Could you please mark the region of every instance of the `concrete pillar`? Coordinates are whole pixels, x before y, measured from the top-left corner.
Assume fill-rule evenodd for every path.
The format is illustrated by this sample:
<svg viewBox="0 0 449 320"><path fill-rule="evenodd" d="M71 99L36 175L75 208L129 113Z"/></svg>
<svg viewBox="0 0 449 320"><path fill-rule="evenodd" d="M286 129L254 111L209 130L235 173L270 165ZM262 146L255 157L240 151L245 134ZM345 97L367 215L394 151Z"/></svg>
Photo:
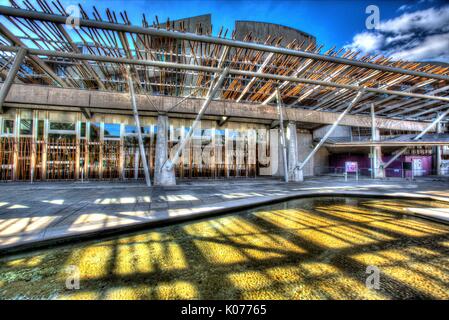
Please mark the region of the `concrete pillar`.
<svg viewBox="0 0 449 320"><path fill-rule="evenodd" d="M41 159L42 159L41 164L41 180L46 180L47 174L47 161L48 141L49 121L49 111L45 112L44 125L43 139Z"/></svg>
<svg viewBox="0 0 449 320"><path fill-rule="evenodd" d="M101 180L103 179L104 163L104 143L105 145L104 136L104 123L102 120L100 123L100 135L99 154L99 179Z"/></svg>
<svg viewBox="0 0 449 320"><path fill-rule="evenodd" d="M371 147L371 160L372 166L373 178L385 178L385 170L383 167L382 154L381 147L379 146L373 146L375 147ZM379 129L374 129L372 135L372 140L375 141L379 141L380 139L380 134Z"/></svg>
<svg viewBox="0 0 449 320"><path fill-rule="evenodd" d="M164 115L158 115L157 126L157 132L156 145L155 158L154 185L175 185L176 183L174 167L170 170L163 168L164 164L168 158L168 116Z"/></svg>
<svg viewBox="0 0 449 320"><path fill-rule="evenodd" d="M36 149L38 130L38 112L39 111L35 110L32 113L33 122L32 123L33 127L32 128L32 136L31 149L30 170L30 180L32 184L35 178L36 157Z"/></svg>
<svg viewBox="0 0 449 320"><path fill-rule="evenodd" d="M125 169L124 170L125 162L125 149L124 145L125 141L125 125L126 124L122 123L120 125L120 144L119 168L119 173L120 179L125 180L126 180Z"/></svg>
<svg viewBox="0 0 449 320"><path fill-rule="evenodd" d="M80 142L81 122L79 118L80 117L77 117L75 130L76 132L76 145L75 162L75 166L74 179L77 180L79 179L80 167Z"/></svg>
<svg viewBox="0 0 449 320"><path fill-rule="evenodd" d="M14 138L13 159L13 163L12 180L15 181L17 180L18 172L19 151L20 143L20 123L21 119L20 114L20 109L16 109L16 111L14 123Z"/></svg>
<svg viewBox="0 0 449 320"><path fill-rule="evenodd" d="M298 162L298 141L297 134L296 123L292 122L289 122L287 129L288 156L288 172L289 180L294 182L298 182L303 181L303 177L302 170L300 172L297 168Z"/></svg>

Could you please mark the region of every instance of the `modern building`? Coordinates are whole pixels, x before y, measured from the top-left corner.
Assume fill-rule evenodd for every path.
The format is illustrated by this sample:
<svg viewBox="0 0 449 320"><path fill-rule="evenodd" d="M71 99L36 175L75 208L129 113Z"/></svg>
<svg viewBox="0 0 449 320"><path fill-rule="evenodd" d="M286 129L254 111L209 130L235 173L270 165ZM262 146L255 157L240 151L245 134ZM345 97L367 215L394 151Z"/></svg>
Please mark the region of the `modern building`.
<svg viewBox="0 0 449 320"><path fill-rule="evenodd" d="M260 176L276 176L295 181L311 175L356 173L377 178L448 174L449 153L447 128L449 68L443 65L392 62L382 57L360 57L354 52L330 49L324 53L313 35L287 27L262 22L236 21L233 34L222 32L216 37L210 35L212 29L211 14L174 21L149 23L144 19L141 27L124 21L124 25L107 14L100 20L84 15L76 29L65 24L66 17L56 13L45 13L18 8L0 7L0 15L10 18L0 25L0 76L3 81L0 94L0 181L87 180L131 180L145 178L158 184L173 184L172 168L178 179L195 178L252 178ZM26 25L34 28L18 28Z"/></svg>

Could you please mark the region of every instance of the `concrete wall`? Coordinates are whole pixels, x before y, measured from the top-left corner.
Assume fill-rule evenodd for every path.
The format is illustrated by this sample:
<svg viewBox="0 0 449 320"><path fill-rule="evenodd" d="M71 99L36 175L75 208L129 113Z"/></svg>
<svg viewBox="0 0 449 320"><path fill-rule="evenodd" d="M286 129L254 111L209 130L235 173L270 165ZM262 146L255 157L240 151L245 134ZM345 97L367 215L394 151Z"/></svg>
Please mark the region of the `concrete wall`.
<svg viewBox="0 0 449 320"><path fill-rule="evenodd" d="M415 159L420 159L422 163L422 170L421 175L426 176L432 174L432 156L412 155L407 156L401 156L389 166L386 170L386 177L402 177L404 176L408 178L412 177L412 173L410 170L406 170L403 174L403 162L411 162ZM329 157L329 166L333 168L339 168L340 173L344 171L345 163L347 161L353 161L358 163L358 167L361 175L368 176L372 175L370 170L371 166L371 162L367 154L331 154ZM382 159L384 163L388 162L393 156L383 156Z"/></svg>
<svg viewBox="0 0 449 320"><path fill-rule="evenodd" d="M327 148L325 147L321 147L314 156L314 175L318 175L325 172L329 166L329 160L330 154Z"/></svg>
<svg viewBox="0 0 449 320"><path fill-rule="evenodd" d="M186 32L188 32L193 33L197 31L197 28L201 26L203 30L202 34L204 34L210 30L212 25L211 18L211 14L204 14L206 15L202 15L175 20L170 23L171 27L174 25L176 29L177 27L178 29L182 22L183 24ZM160 24L161 27L165 28L165 21Z"/></svg>
<svg viewBox="0 0 449 320"><path fill-rule="evenodd" d="M313 149L313 141L312 134L297 129L297 141L298 157L298 161L303 161L306 157ZM327 152L326 148L322 147L315 155L306 165L304 168L303 174L305 177L314 175L316 166L328 166L328 157L329 153ZM283 177L284 175L283 167L282 148L279 143L277 150L277 154L273 154L272 159L277 162L277 169L275 172L275 176Z"/></svg>
<svg viewBox="0 0 449 320"><path fill-rule="evenodd" d="M237 40L243 40L247 34L251 33L252 37L257 39L260 41L265 41L268 36L270 35L275 38L282 37L281 46L285 46L289 43L296 39L299 44L306 40L306 46L310 43L315 43L316 41L315 37L302 31L289 27L277 24L263 22L249 21L235 21L235 36Z"/></svg>
<svg viewBox="0 0 449 320"><path fill-rule="evenodd" d="M13 84L4 104L5 107L14 107L32 109L78 111L80 107L88 108L93 112L112 114L131 114L130 98L128 93L120 93L90 90L56 88L44 86ZM240 119L249 120L266 124L278 119L277 108L273 105L248 104L225 101L212 101L204 115L219 119L223 116L228 116L233 121ZM335 122L340 113L324 112L295 108L285 108L285 118L291 121L318 124L331 124ZM136 95L139 112L143 115L157 116L157 111L154 106L157 106L160 111L167 111L182 98L177 97ZM428 125L424 122L406 121L377 117L377 128L382 129L421 131ZM194 117L200 109L204 99L188 99L169 113L170 117ZM371 117L360 115L347 115L341 122L342 126L348 126L371 127Z"/></svg>
<svg viewBox="0 0 449 320"><path fill-rule="evenodd" d="M330 137L350 137L351 135L351 127L347 126L337 126L333 132ZM315 130L314 129L313 135L314 139L319 139L323 137L329 129L332 126L328 125L327 125Z"/></svg>
<svg viewBox="0 0 449 320"><path fill-rule="evenodd" d="M298 160L301 162L305 159L308 154L312 151L313 147L313 138L311 133L298 132L298 153L299 151ZM312 176L314 173L314 161L315 155L306 165L303 170L304 177L305 176Z"/></svg>

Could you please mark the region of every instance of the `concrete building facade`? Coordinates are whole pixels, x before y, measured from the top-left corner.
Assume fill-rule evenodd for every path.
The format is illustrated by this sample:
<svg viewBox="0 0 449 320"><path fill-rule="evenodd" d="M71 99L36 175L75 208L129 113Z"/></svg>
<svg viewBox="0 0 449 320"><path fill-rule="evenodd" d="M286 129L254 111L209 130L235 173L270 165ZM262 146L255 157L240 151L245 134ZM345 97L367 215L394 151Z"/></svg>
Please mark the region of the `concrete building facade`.
<svg viewBox="0 0 449 320"><path fill-rule="evenodd" d="M81 180L126 180L143 178L146 158L152 180L159 184L165 184L160 174L169 159L175 157L181 143L191 134L191 138L180 153L179 161L173 165L177 179L208 178L254 178L260 176L284 176L292 181L319 174L341 174L347 171L346 165L356 162L359 174L379 177L400 175L408 178L403 163L412 163L416 167L411 174L445 174L444 166L449 159L448 148L412 145L393 163L388 172L379 172L382 163L387 163L404 144L387 147L350 144L368 138L369 143L380 143L398 134L417 134L423 131L435 132L435 128L428 128L429 122L380 116L375 119L367 113L349 113L341 118L340 113L348 104L347 86L339 89L345 99L341 99L336 91L326 92L314 79L307 79L310 83L293 85L286 80L268 78L258 84L254 72L252 77L234 74L225 80L228 89L221 91L221 98L216 98L217 94L208 97L219 74L195 69L197 67L224 68L227 54L233 56L226 63L228 69L255 60L247 69L260 74L269 69L276 75L295 77L316 76L322 68L321 64L311 71L307 70L313 59L300 58L299 68L290 57L282 61L282 55L260 51L253 56L235 46L229 46L219 54L210 54L223 49L202 36L210 35L212 27L211 14L157 24L158 28L178 34L193 33L206 40L207 46L199 42L193 45L190 40L178 39L167 41L166 35L137 38L135 56L137 60L149 61L151 56L159 63L172 63L169 68L135 68L135 77L128 76L130 82L139 80L139 91L135 96L140 117L141 129L136 127L130 102L130 94L122 92L126 84L119 76L122 69L114 69L111 62L100 72L100 66L92 67L93 72L114 74L108 83L94 77L84 83L98 82L89 88L45 85L43 80L9 82L7 94L2 101L0 117L0 181ZM276 50L295 43L296 49L315 48L316 38L302 31L275 24L250 21L236 21L234 37L240 43L251 34L249 42L262 42L268 38L277 39ZM272 90L283 90L290 104L275 106ZM80 65L56 70L59 61L51 60L49 74L58 79L56 72L67 73L69 68L76 69ZM177 63L194 69L181 75L172 71ZM326 142L318 149L317 144L323 137L336 140L335 144ZM332 112L323 111L319 106L330 102ZM335 77L350 65L344 65L331 74ZM139 139L142 138L145 158L139 146ZM105 90L118 83L118 90ZM444 135L446 128L442 126L437 130ZM7 84L8 72L1 74ZM208 98L207 110L203 112L204 102ZM318 92L323 94L317 98L310 97ZM132 58L133 54L128 47L127 56ZM369 107L368 101L358 109ZM268 69L269 62L277 62ZM193 120L202 114L199 122ZM155 54L153 46L160 50ZM353 134L357 128L360 135ZM445 86L436 90L444 91ZM373 90L383 90L376 86Z"/></svg>

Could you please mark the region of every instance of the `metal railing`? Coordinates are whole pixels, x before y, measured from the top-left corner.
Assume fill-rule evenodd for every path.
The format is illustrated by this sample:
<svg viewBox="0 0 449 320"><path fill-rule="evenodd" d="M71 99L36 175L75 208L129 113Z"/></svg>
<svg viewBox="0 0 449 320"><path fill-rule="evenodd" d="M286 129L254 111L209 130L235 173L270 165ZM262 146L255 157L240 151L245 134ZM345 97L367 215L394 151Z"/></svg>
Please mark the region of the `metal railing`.
<svg viewBox="0 0 449 320"><path fill-rule="evenodd" d="M422 177L433 177L437 176L442 177L446 176L449 177L449 170L443 170L439 175L438 170L434 169L414 169L392 168L384 168L385 175L385 179L393 178L397 178L411 180ZM362 168L358 168L356 172L347 173L345 167L335 166L316 166L314 169L314 176L332 176L345 178L347 180L354 178L357 180L360 178L372 178L372 169L363 167Z"/></svg>

